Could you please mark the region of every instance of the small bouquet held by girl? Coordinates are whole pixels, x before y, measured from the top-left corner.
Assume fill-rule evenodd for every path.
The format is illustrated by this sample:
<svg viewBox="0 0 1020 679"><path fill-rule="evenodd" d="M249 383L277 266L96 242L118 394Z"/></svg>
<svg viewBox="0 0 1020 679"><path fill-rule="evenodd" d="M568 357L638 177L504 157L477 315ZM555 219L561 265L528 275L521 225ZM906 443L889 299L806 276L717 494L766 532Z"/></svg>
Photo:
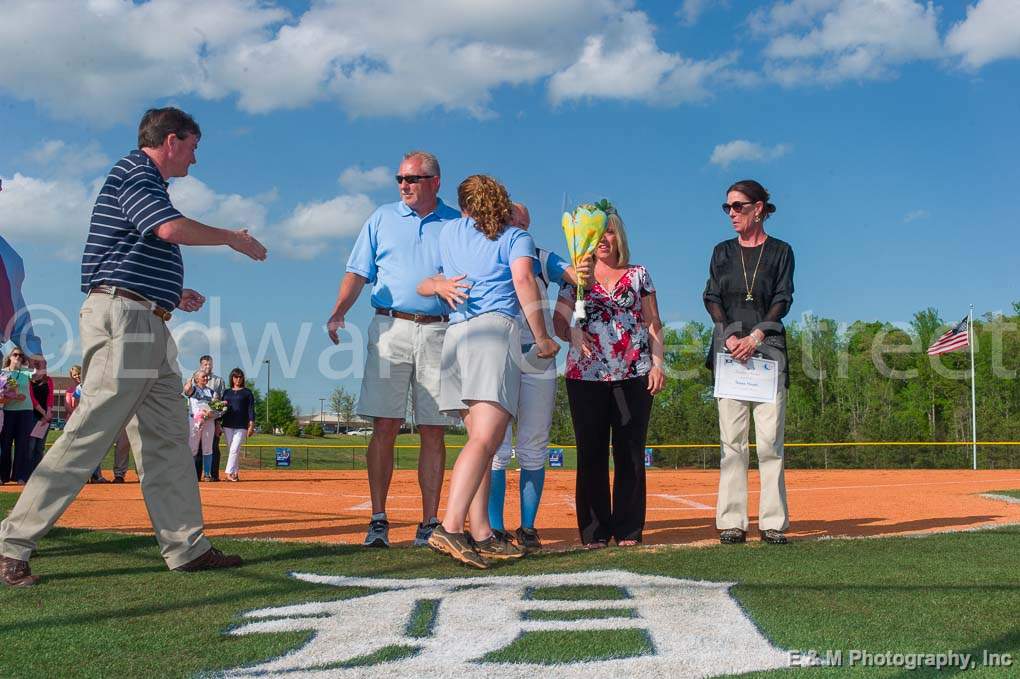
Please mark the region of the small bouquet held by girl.
<svg viewBox="0 0 1020 679"><path fill-rule="evenodd" d="M571 212L563 212L562 224L567 243L567 249L573 266L577 271L585 257L593 254L607 228L607 214L615 210L608 200L603 199L597 203L582 203ZM584 284L578 284L574 310L572 318L572 325L586 318L584 299Z"/></svg>
<svg viewBox="0 0 1020 679"><path fill-rule="evenodd" d="M204 425L210 420L220 417L225 411L227 406L226 402L215 398L207 402L201 402L195 406L193 417L193 423L196 433L200 431Z"/></svg>

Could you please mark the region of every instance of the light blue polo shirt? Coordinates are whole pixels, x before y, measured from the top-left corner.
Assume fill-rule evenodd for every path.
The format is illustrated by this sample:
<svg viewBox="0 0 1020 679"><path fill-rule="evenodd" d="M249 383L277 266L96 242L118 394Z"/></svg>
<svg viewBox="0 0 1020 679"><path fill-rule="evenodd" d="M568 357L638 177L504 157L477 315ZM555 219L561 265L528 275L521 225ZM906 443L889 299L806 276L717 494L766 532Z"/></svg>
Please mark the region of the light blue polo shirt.
<svg viewBox="0 0 1020 679"><path fill-rule="evenodd" d="M467 291L468 297L450 316L451 325L485 313L496 312L516 319L520 306L512 280L511 263L521 257L537 258L533 239L528 232L516 227L508 227L497 240L490 240L477 229L473 218L463 217L444 224L440 237L440 252L443 275L449 278L465 275L464 281L471 286Z"/></svg>
<svg viewBox="0 0 1020 679"><path fill-rule="evenodd" d="M418 294L416 288L423 279L436 275L441 269L439 250L439 233L444 224L460 217L460 212L437 199L436 209L422 218L402 201L381 206L368 219L359 234L347 263L346 271L362 276L373 284L371 304L374 308L394 309L402 312L432 315L449 314L449 306L436 296L425 297Z"/></svg>

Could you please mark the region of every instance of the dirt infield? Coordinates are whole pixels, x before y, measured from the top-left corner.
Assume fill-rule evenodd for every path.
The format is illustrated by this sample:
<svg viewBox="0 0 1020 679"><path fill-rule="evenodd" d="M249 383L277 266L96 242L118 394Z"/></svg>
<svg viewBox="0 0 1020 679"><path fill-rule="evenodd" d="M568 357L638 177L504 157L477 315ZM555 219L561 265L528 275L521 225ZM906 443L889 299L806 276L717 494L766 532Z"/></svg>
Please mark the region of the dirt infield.
<svg viewBox="0 0 1020 679"><path fill-rule="evenodd" d="M1020 523L1020 505L982 497L983 492L1020 487L1020 470L992 471L946 470L788 470L786 474L791 521L790 537L808 538L888 535L961 530L998 524ZM204 483L201 489L207 534L311 542L360 543L371 511L364 471L245 471L241 483ZM645 544L699 544L715 542L714 511L718 471L649 470L648 477L648 507ZM152 532L139 487L133 475L125 485L88 485L62 518L59 526L143 533ZM570 548L579 545L574 506L574 471L549 471L537 524L544 542L554 548ZM415 471L396 470L387 509L391 523L391 541L409 544L421 512ZM508 474L507 527L518 526L517 473ZM757 473L750 473L752 531L757 502ZM7 492L19 490L8 484L0 489Z"/></svg>

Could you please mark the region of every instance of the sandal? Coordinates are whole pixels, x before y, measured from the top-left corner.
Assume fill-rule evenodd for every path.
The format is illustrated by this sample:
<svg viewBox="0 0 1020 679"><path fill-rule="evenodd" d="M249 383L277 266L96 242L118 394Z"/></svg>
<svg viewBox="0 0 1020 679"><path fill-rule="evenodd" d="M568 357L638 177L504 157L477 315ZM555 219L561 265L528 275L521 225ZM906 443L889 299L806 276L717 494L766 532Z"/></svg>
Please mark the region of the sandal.
<svg viewBox="0 0 1020 679"><path fill-rule="evenodd" d="M618 540L616 544L620 547L632 547L640 545L640 541L633 539L627 539L623 540Z"/></svg>
<svg viewBox="0 0 1020 679"><path fill-rule="evenodd" d="M607 541L603 540L598 540L590 543L586 543L583 547L587 550L594 550L603 549L607 547L608 545Z"/></svg>

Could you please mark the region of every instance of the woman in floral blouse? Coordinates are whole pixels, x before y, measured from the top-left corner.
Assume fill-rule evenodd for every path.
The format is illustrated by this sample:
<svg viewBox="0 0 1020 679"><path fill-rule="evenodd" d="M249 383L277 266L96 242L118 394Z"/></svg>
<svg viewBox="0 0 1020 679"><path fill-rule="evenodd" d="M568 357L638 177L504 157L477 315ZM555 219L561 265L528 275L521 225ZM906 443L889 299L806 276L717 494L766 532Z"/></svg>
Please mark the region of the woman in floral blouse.
<svg viewBox="0 0 1020 679"><path fill-rule="evenodd" d="M652 278L643 266L631 264L624 225L614 207L607 207L607 229L595 252L594 280L585 291L586 318L575 329L568 326L577 290L569 284L562 287L554 320L557 335L570 342L566 370L566 384L577 445L576 511L581 538L586 548L604 548L612 538L622 547L640 544L645 520L645 483L644 450L653 396L664 387L662 328ZM609 471L609 446L612 442L615 482L610 496Z"/></svg>

